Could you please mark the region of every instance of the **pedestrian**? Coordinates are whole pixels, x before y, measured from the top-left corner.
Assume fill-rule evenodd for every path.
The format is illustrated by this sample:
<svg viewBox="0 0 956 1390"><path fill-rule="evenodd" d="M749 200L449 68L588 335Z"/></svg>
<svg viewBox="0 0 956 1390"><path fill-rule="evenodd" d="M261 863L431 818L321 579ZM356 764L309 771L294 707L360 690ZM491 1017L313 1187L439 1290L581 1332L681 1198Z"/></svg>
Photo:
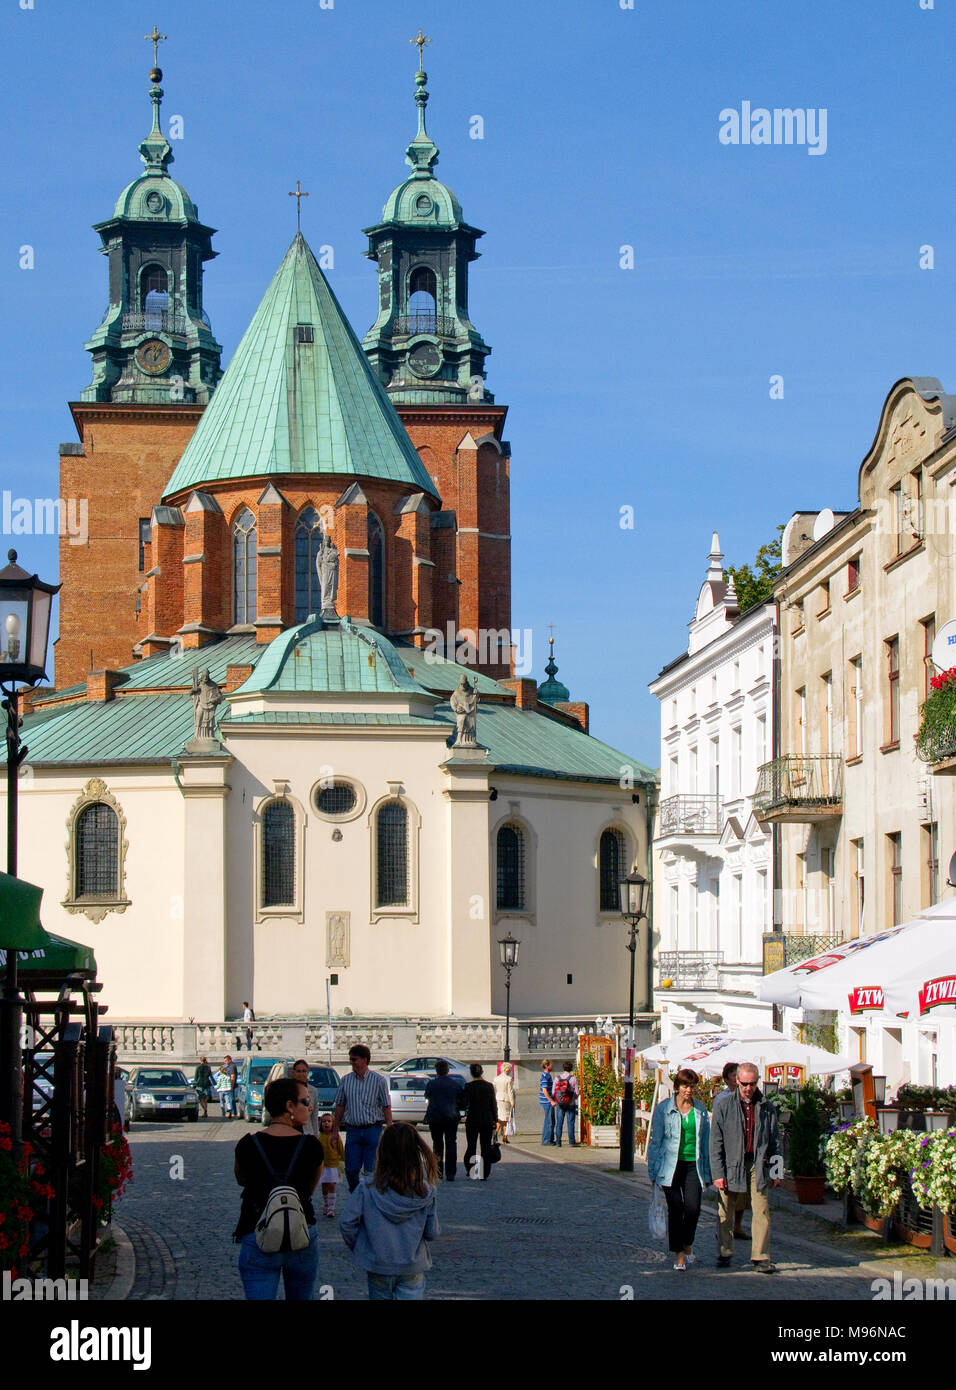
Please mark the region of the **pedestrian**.
<svg viewBox="0 0 956 1390"><path fill-rule="evenodd" d="M435 1076L427 1081L424 1093L427 1104L424 1120L429 1127L437 1163L438 1177L450 1182L455 1180L457 1168L457 1135L460 1118L460 1103L463 1089L458 1082L449 1075L449 1065L446 1059L437 1059L435 1066Z"/></svg>
<svg viewBox="0 0 956 1390"><path fill-rule="evenodd" d="M215 1077L214 1083L218 1095L221 1111L221 1118L235 1119L235 1089L237 1074L237 1069L233 1063L231 1057L227 1054Z"/></svg>
<svg viewBox="0 0 956 1390"><path fill-rule="evenodd" d="M370 1301L423 1299L426 1270L432 1266L428 1246L439 1234L436 1197L437 1159L412 1125L398 1121L385 1128L378 1147L373 1176L367 1177L353 1190L339 1223L342 1236L360 1268L366 1271Z"/></svg>
<svg viewBox="0 0 956 1390"><path fill-rule="evenodd" d="M208 1063L207 1057L203 1055L196 1069L193 1083L197 1093L204 1118L208 1118L208 1105L213 1089L213 1082L212 1071Z"/></svg>
<svg viewBox="0 0 956 1390"><path fill-rule="evenodd" d="M346 1178L350 1192L355 1190L361 1172L371 1173L374 1169L376 1152L383 1127L393 1124L388 1083L380 1073L368 1070L372 1052L363 1044L355 1044L349 1051L350 1073L342 1078L336 1094L333 1115L333 1133L338 1136L340 1123L346 1122L345 1161Z"/></svg>
<svg viewBox="0 0 956 1390"><path fill-rule="evenodd" d="M770 1257L770 1221L768 1188L779 1186L782 1167L776 1109L761 1093L758 1086L758 1068L752 1063L739 1063L736 1088L720 1094L714 1104L711 1120L710 1159L719 1205L719 1243L718 1268L729 1267L734 1249L734 1217L745 1195L749 1193L752 1209L751 1260L754 1270L773 1275L778 1272Z"/></svg>
<svg viewBox="0 0 956 1390"><path fill-rule="evenodd" d="M575 1129L580 1091L578 1080L573 1074L574 1064L573 1060L565 1063L564 1069L554 1081L553 1088L553 1096L555 1107L553 1112L556 1117L555 1142L558 1147L562 1146L562 1136L566 1122L567 1125L568 1141L570 1146L576 1146Z"/></svg>
<svg viewBox="0 0 956 1390"><path fill-rule="evenodd" d="M553 1096L552 1061L545 1058L542 1063L542 1071L539 1082L539 1102L543 1112L542 1145L553 1145L555 1141L555 1102Z"/></svg>
<svg viewBox="0 0 956 1390"><path fill-rule="evenodd" d="M323 1151L323 1165L321 1175L321 1185L324 1203L324 1216L332 1218L335 1214L336 1190L339 1177L344 1168L345 1160L345 1151L340 1136L333 1134L333 1115L326 1111L319 1120L318 1139Z"/></svg>
<svg viewBox="0 0 956 1390"><path fill-rule="evenodd" d="M710 1118L704 1104L693 1096L700 1079L694 1070L686 1068L679 1070L674 1081L674 1096L660 1102L654 1109L647 1155L648 1177L663 1189L668 1208L669 1247L674 1256L674 1269L682 1272L693 1258L692 1249L700 1214L703 1187L711 1185L710 1146Z"/></svg>
<svg viewBox="0 0 956 1390"><path fill-rule="evenodd" d="M474 1063L469 1066L472 1079L461 1092L461 1104L465 1112L466 1149L464 1157L464 1165L467 1174L473 1161L477 1161L476 1154L480 1144L481 1160L481 1178L486 1181L490 1177L492 1140L498 1117L495 1089L490 1083L482 1079L483 1069L480 1064Z"/></svg>
<svg viewBox="0 0 956 1390"><path fill-rule="evenodd" d="M245 1026L245 1034L248 1052L251 1052L252 1048L254 1035L251 1025L255 1020L255 1015L248 1001L243 1001L243 1022Z"/></svg>
<svg viewBox="0 0 956 1390"><path fill-rule="evenodd" d="M306 1086L310 1104L309 1118L304 1127L305 1132L313 1134L317 1139L319 1135L319 1097L317 1088L310 1084L308 1063L303 1059L296 1060L291 1069L291 1076L297 1081Z"/></svg>
<svg viewBox="0 0 956 1390"><path fill-rule="evenodd" d="M318 1267L318 1251L312 1194L319 1180L323 1154L318 1140L301 1129L308 1098L304 1087L294 1079L280 1078L265 1087L264 1106L271 1116L271 1124L262 1131L245 1135L235 1146L235 1176L243 1190L240 1217L233 1237L240 1245L239 1270L247 1300L275 1300L281 1274L286 1301L311 1301ZM308 1245L300 1250L280 1250L270 1254L259 1248L255 1231L274 1187L286 1185L294 1187L308 1227Z"/></svg>
<svg viewBox="0 0 956 1390"><path fill-rule="evenodd" d="M749 1234L743 1229L743 1212L750 1209L750 1199L749 1192L744 1194L743 1198L737 1206L735 1214L735 1221L733 1234L735 1239L750 1240ZM725 1088L714 1096L714 1104L718 1095L722 1095L737 1088L738 1065L736 1062L729 1061L723 1065L721 1076Z"/></svg>
<svg viewBox="0 0 956 1390"><path fill-rule="evenodd" d="M515 1105L515 1092L511 1062L503 1062L493 1084L495 1091L498 1117L496 1135L502 1143L509 1143L508 1130L513 1117Z"/></svg>

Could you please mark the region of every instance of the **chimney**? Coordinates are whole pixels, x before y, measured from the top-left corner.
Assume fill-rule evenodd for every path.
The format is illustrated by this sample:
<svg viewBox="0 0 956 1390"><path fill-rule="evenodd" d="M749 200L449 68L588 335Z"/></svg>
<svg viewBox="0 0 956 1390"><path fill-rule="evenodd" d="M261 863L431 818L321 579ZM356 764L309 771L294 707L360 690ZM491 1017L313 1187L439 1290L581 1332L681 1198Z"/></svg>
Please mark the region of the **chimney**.
<svg viewBox="0 0 956 1390"><path fill-rule="evenodd" d="M89 701L106 702L114 699L114 691L116 687L125 683L128 679L125 672L114 670L105 669L97 671L90 671L87 676L86 683L86 694Z"/></svg>
<svg viewBox="0 0 956 1390"><path fill-rule="evenodd" d="M522 677L523 678L511 678L499 680L499 684L515 693L515 706L522 709L536 710L538 705L537 694L537 684L534 679Z"/></svg>
<svg viewBox="0 0 956 1390"><path fill-rule="evenodd" d="M222 689L225 694L231 693L244 683L254 670L254 666L250 664L239 664L235 665L227 665L225 683Z"/></svg>
<svg viewBox="0 0 956 1390"><path fill-rule="evenodd" d="M578 723L585 734L589 733L589 706L587 702L557 702L554 707L572 716Z"/></svg>

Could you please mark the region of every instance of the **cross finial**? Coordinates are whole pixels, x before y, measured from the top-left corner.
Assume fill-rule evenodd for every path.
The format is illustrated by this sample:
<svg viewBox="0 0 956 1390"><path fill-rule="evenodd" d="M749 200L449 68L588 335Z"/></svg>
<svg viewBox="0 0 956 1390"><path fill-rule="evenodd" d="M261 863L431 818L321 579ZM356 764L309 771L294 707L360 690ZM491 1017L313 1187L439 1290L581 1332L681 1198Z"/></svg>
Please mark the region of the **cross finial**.
<svg viewBox="0 0 956 1390"><path fill-rule="evenodd" d="M554 624L552 623L547 624L550 636L549 634L549 641L551 648L553 648L554 638Z"/></svg>
<svg viewBox="0 0 956 1390"><path fill-rule="evenodd" d="M152 33L143 37L148 41L153 43L154 51L154 66L158 66L158 49L159 43L166 40L167 36L158 32L158 27L154 24Z"/></svg>
<svg viewBox="0 0 956 1390"><path fill-rule="evenodd" d="M296 198L297 202L297 229L301 231L301 198L310 196L309 193L301 190L300 180L297 180L296 191L290 191L288 195Z"/></svg>
<svg viewBox="0 0 956 1390"><path fill-rule="evenodd" d="M419 70L423 70L422 55L423 57L423 47L432 42L432 38L424 36L421 26L417 35L409 40L410 43L417 44L419 51Z"/></svg>

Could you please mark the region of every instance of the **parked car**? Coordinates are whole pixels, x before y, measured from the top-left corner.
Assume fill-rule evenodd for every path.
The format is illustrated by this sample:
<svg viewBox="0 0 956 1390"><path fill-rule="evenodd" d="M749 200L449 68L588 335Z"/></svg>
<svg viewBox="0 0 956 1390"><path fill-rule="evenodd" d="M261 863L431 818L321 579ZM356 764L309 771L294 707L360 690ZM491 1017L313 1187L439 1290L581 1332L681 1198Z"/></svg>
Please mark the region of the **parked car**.
<svg viewBox="0 0 956 1390"><path fill-rule="evenodd" d="M291 1063L286 1059L256 1054L244 1057L239 1061L235 1100L238 1117L255 1123L263 1119L263 1097L266 1084L277 1076L283 1074L283 1069Z"/></svg>
<svg viewBox="0 0 956 1390"><path fill-rule="evenodd" d="M420 1057L410 1059L392 1068L386 1075L389 1086L393 1119L413 1124L423 1124L427 1105L424 1093L428 1080L435 1076L434 1063L440 1059L433 1057ZM468 1068L450 1059L445 1059L449 1065L449 1076L462 1089L471 1076Z"/></svg>
<svg viewBox="0 0 956 1390"><path fill-rule="evenodd" d="M468 1065L455 1061L449 1058L441 1058L434 1056L418 1056L403 1061L396 1064L389 1069L388 1075L397 1074L413 1074L429 1077L435 1075L435 1066L438 1060L443 1060L448 1063L450 1076L461 1076L463 1084L467 1083L471 1078L470 1071Z"/></svg>
<svg viewBox="0 0 956 1390"><path fill-rule="evenodd" d="M318 1092L318 1104L320 1112L331 1112L340 1081L339 1075L335 1069L327 1065L309 1063L308 1067L309 1073L309 1082ZM269 1071L265 1084L290 1074L294 1059L276 1061ZM342 1131L347 1127L343 1124Z"/></svg>
<svg viewBox="0 0 956 1390"><path fill-rule="evenodd" d="M148 1118L183 1118L197 1122L199 1111L198 1094L181 1069L150 1066L137 1066L130 1070L126 1083L127 1119L131 1121Z"/></svg>

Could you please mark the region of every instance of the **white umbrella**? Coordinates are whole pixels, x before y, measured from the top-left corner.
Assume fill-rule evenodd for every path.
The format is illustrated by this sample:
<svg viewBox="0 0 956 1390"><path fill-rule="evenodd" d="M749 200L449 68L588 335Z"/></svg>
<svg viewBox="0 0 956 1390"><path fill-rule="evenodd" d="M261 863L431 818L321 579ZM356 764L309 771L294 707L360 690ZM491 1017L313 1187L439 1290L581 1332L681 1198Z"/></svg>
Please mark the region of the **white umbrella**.
<svg viewBox="0 0 956 1390"><path fill-rule="evenodd" d="M715 1075L720 1073L727 1062L753 1062L761 1068L768 1065L802 1065L808 1074L827 1075L848 1069L853 1063L852 1059L786 1038L783 1034L764 1025L753 1025L729 1031L724 1029L692 1030L677 1035L666 1044L659 1044L644 1051L641 1056L652 1065L674 1068L685 1064L704 1074Z"/></svg>
<svg viewBox="0 0 956 1390"><path fill-rule="evenodd" d="M757 985L757 997L781 1005L817 1010L834 1009L855 1015L873 1013L889 1016L908 1013L909 1017L956 1018L956 899L946 899L905 924L868 936L841 943L828 951L763 978Z"/></svg>
<svg viewBox="0 0 956 1390"><path fill-rule="evenodd" d="M648 1064L658 1066L675 1063L681 1060L686 1053L709 1043L717 1043L726 1039L728 1032L726 1027L711 1027L706 1029L700 1028L688 1029L676 1034L668 1042L654 1044L637 1054Z"/></svg>

